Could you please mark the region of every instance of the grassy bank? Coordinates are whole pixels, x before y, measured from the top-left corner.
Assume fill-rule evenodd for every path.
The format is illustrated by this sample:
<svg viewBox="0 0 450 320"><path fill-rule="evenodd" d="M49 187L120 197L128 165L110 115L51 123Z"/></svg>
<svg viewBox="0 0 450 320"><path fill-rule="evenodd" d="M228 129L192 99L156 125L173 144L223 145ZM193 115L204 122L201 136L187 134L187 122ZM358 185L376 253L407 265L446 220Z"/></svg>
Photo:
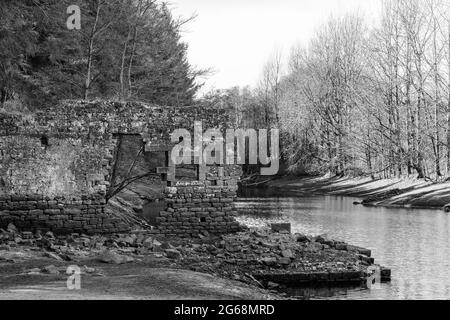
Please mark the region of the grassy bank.
<svg viewBox="0 0 450 320"><path fill-rule="evenodd" d="M450 182L440 183L435 183L417 179L391 179L373 180L369 178L332 178L324 177L300 178L286 177L269 183L269 188L285 195L320 194L329 194L351 196L366 199L366 205L393 207L423 208L436 209L441 209L450 203Z"/></svg>

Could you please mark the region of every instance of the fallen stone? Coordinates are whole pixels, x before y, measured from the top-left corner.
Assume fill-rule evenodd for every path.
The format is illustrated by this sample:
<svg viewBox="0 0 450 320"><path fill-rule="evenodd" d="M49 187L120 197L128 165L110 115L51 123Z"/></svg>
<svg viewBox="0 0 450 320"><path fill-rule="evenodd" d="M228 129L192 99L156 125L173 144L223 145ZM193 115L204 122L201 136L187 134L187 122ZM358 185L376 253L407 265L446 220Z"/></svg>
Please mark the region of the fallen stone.
<svg viewBox="0 0 450 320"><path fill-rule="evenodd" d="M39 275L41 273L41 269L37 268L35 268L28 270L26 273L29 275Z"/></svg>
<svg viewBox="0 0 450 320"><path fill-rule="evenodd" d="M255 230L252 234L254 236L258 238L266 238L267 236L268 235L259 230Z"/></svg>
<svg viewBox="0 0 450 320"><path fill-rule="evenodd" d="M383 267L381 267L381 281L384 282L390 282L391 280L391 270L387 268Z"/></svg>
<svg viewBox="0 0 450 320"><path fill-rule="evenodd" d="M368 257L371 257L371 250L364 248L351 245L347 245L347 251L350 251L357 252L362 255L364 255Z"/></svg>
<svg viewBox="0 0 450 320"><path fill-rule="evenodd" d="M335 243L335 246L334 247L336 250L345 251L347 250L347 244L343 243Z"/></svg>
<svg viewBox="0 0 450 320"><path fill-rule="evenodd" d="M322 244L323 244L327 241L324 236L318 236L314 238L315 242Z"/></svg>
<svg viewBox="0 0 450 320"><path fill-rule="evenodd" d="M37 240L36 241L38 246L46 248L50 248L53 244L49 239L45 238L41 238Z"/></svg>
<svg viewBox="0 0 450 320"><path fill-rule="evenodd" d="M91 241L92 240L87 237L81 237L75 240L76 245L77 244L87 247L90 245Z"/></svg>
<svg viewBox="0 0 450 320"><path fill-rule="evenodd" d="M169 259L173 259L175 260L181 258L181 254L178 250L172 249L166 249L165 252L167 256Z"/></svg>
<svg viewBox="0 0 450 320"><path fill-rule="evenodd" d="M261 260L263 264L267 265L268 266L273 266L277 263L277 259L273 257L266 257Z"/></svg>
<svg viewBox="0 0 450 320"><path fill-rule="evenodd" d="M299 242L303 243L306 242L310 242L310 240L306 235L300 234L296 233L298 234L295 234L296 241Z"/></svg>
<svg viewBox="0 0 450 320"><path fill-rule="evenodd" d="M314 252L320 251L324 248L322 244L315 242L310 242L305 249L305 251Z"/></svg>
<svg viewBox="0 0 450 320"><path fill-rule="evenodd" d="M71 261L73 260L72 257L71 258L68 254L64 253L59 255L64 261Z"/></svg>
<svg viewBox="0 0 450 320"><path fill-rule="evenodd" d="M291 263L291 258L285 257L280 258L278 259L278 263L285 266L288 265L292 264Z"/></svg>
<svg viewBox="0 0 450 320"><path fill-rule="evenodd" d="M207 237L209 237L209 235L210 235L208 231L204 230L200 233L203 235Z"/></svg>
<svg viewBox="0 0 450 320"><path fill-rule="evenodd" d="M281 253L282 257L291 259L295 257L294 252L293 254L292 250L288 249L287 250L283 250Z"/></svg>
<svg viewBox="0 0 450 320"><path fill-rule="evenodd" d="M89 266L84 266L83 269L84 272L90 274L95 273L96 269L95 268L87 267Z"/></svg>
<svg viewBox="0 0 450 320"><path fill-rule="evenodd" d="M290 233L291 233L291 224L289 223L273 223L272 225L271 223L271 228L272 232L279 233L285 232Z"/></svg>
<svg viewBox="0 0 450 320"><path fill-rule="evenodd" d="M168 242L163 242L160 247L161 247L161 249L165 250L169 249L173 249L174 247Z"/></svg>
<svg viewBox="0 0 450 320"><path fill-rule="evenodd" d="M31 232L22 232L22 238L25 239L32 239L33 237L33 233Z"/></svg>
<svg viewBox="0 0 450 320"><path fill-rule="evenodd" d="M48 231L45 235L46 237L51 239L55 239L55 238L54 234L50 231Z"/></svg>
<svg viewBox="0 0 450 320"><path fill-rule="evenodd" d="M136 236L134 234L134 238L133 236L127 236L121 239L120 238L120 242L124 243L128 245L134 245L136 240Z"/></svg>
<svg viewBox="0 0 450 320"><path fill-rule="evenodd" d="M153 243L152 248L153 246L153 251L156 252L157 252L161 251L162 247L162 243L158 242L160 241L154 240Z"/></svg>
<svg viewBox="0 0 450 320"><path fill-rule="evenodd" d="M17 244L22 244L23 243L23 239L21 237L17 236L14 238L14 242Z"/></svg>
<svg viewBox="0 0 450 320"><path fill-rule="evenodd" d="M227 244L225 247L225 249L229 252L237 252L241 251L241 247L237 245Z"/></svg>
<svg viewBox="0 0 450 320"><path fill-rule="evenodd" d="M58 255L54 253L50 252L44 252L44 257L46 257L57 260L58 261L63 261L64 259Z"/></svg>
<svg viewBox="0 0 450 320"><path fill-rule="evenodd" d="M48 265L50 266L47 266L43 268L42 267L42 272L48 274L57 275L61 273L59 272L58 268L53 265Z"/></svg>
<svg viewBox="0 0 450 320"><path fill-rule="evenodd" d="M374 258L369 257L364 255L359 255L359 259L365 263L369 265L373 265L375 261Z"/></svg>
<svg viewBox="0 0 450 320"><path fill-rule="evenodd" d="M138 245L142 245L146 239L146 238L143 234L138 234L136 237L136 241L134 242Z"/></svg>
<svg viewBox="0 0 450 320"><path fill-rule="evenodd" d="M153 248L153 244L154 240L152 238L148 238L144 240L142 244L143 247L148 249L152 249Z"/></svg>
<svg viewBox="0 0 450 320"><path fill-rule="evenodd" d="M278 244L267 242L260 242L260 246L261 245L264 247L271 249L276 249L278 248Z"/></svg>
<svg viewBox="0 0 450 320"><path fill-rule="evenodd" d="M327 239L324 243L324 245L326 245L331 248L333 248L335 245L335 241Z"/></svg>
<svg viewBox="0 0 450 320"><path fill-rule="evenodd" d="M18 230L15 226L14 224L10 223L9 223L7 227L7 232L13 233L17 233L18 231Z"/></svg>

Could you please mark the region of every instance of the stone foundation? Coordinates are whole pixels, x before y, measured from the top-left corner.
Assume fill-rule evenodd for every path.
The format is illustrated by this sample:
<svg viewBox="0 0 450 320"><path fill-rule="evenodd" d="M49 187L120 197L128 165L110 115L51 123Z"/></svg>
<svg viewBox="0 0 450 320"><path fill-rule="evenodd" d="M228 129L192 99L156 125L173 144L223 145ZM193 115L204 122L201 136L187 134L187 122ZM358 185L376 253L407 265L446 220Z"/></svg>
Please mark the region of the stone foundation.
<svg viewBox="0 0 450 320"><path fill-rule="evenodd" d="M110 215L105 213L105 209L106 201L104 197L98 196L86 197L68 200L60 198L54 198L44 197L40 195L28 196L0 196L0 226L5 227L11 222L18 228L22 230L30 230L34 232L38 230L43 232L52 231L59 234L72 233L92 234L99 233L128 232L131 229L119 219Z"/></svg>
<svg viewBox="0 0 450 320"><path fill-rule="evenodd" d="M200 172L200 181L179 182L173 187L167 187L165 191L165 195L167 206L166 210L162 211L157 219L158 231L163 234L193 236L206 232L210 234L220 234L237 232L241 229L238 223L234 219L238 214L233 205L237 197L237 183L242 173L240 166L205 166L199 170Z"/></svg>
<svg viewBox="0 0 450 320"><path fill-rule="evenodd" d="M236 195L235 187L226 187L208 186L203 183L187 183L184 185L178 185L175 187L168 187L166 191L166 201L168 205L166 210L161 212L157 220L159 233L174 235L196 236L205 231L212 234L219 234L236 232L240 230L239 224L234 219L237 214L232 205Z"/></svg>

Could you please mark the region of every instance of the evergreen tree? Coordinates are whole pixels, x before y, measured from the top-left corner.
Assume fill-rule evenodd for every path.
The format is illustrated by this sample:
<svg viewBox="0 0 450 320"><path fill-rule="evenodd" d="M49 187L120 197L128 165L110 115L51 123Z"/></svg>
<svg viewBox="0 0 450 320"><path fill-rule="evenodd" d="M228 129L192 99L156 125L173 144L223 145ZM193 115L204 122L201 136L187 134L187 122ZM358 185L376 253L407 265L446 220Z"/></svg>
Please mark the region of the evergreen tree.
<svg viewBox="0 0 450 320"><path fill-rule="evenodd" d="M140 100L163 105L184 105L191 104L198 87L196 83L197 72L192 69L186 58L187 46L181 42L180 29L183 22L174 19L166 4L158 4L150 0L78 0L82 13L82 30L68 30L66 26L67 8L73 1L64 0L60 1L54 0L41 1L35 0L18 1L6 0L0 9L0 94L2 104L8 101L19 100L31 107L41 107L62 99L91 99L95 98Z"/></svg>

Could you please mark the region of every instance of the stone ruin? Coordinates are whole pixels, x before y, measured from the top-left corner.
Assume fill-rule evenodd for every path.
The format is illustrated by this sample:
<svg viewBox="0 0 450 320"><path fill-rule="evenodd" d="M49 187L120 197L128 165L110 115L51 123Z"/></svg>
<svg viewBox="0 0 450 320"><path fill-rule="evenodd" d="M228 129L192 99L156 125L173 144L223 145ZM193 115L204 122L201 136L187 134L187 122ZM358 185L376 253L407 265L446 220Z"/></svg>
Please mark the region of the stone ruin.
<svg viewBox="0 0 450 320"><path fill-rule="evenodd" d="M165 192L166 196L166 201L168 205L165 211L160 212L160 216L156 218L159 232L166 234L177 235L190 235L194 236L204 231L217 234L235 232L239 230L239 225L234 218L238 213L233 206L236 196L237 186L236 182L240 174L233 165L223 167L206 167L207 178L191 182L178 182L175 187L168 187Z"/></svg>
<svg viewBox="0 0 450 320"><path fill-rule="evenodd" d="M125 103L100 101L88 102L66 101L59 105L33 114L24 114L0 112L0 228L5 228L10 223L25 231L51 231L58 234L77 233L93 234L100 233L129 232L131 226L118 215L106 210L111 192L120 180L138 169L139 173L153 173L153 182L162 185L162 206L154 219L155 225L153 232L171 235L194 235L200 232L223 233L237 231L240 227L233 217L237 214L232 205L236 198L237 183L242 173L240 166L195 166L195 176L189 181L177 179L177 167L171 163L169 155L174 144L170 142L170 135L175 129L182 128L191 131L195 121L203 121L203 128L217 128L223 131L234 123L226 110L194 107L163 107L147 105L142 103ZM141 150L137 154L130 151L134 147Z"/></svg>

